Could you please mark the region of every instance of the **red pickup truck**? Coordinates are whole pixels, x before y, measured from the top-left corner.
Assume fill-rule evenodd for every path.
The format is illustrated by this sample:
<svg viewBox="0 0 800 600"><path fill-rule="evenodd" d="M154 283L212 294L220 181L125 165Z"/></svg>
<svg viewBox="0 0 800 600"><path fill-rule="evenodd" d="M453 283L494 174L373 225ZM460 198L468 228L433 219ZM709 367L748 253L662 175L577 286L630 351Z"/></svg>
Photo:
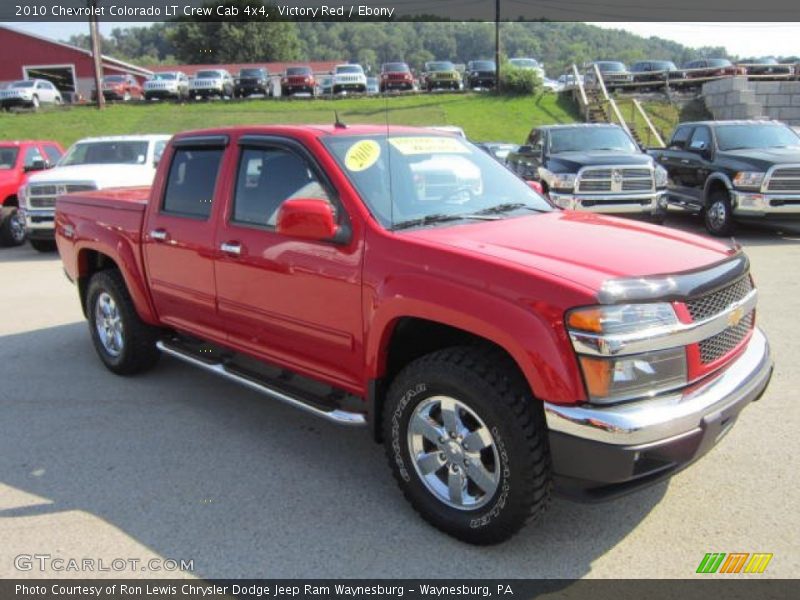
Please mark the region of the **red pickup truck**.
<svg viewBox="0 0 800 600"><path fill-rule="evenodd" d="M130 374L145 370L166 354L343 425L366 425L385 446L391 468L409 502L431 524L463 540L481 545L503 541L544 510L553 488L589 500L609 498L671 475L705 453L730 429L742 408L763 394L773 370L767 339L755 325L756 293L747 258L739 248L686 233L600 215L558 210L488 155L460 138L425 129L338 125L240 127L180 133L168 145L151 188L108 190L63 195L57 202L56 239L68 277L75 282L99 358L113 373Z"/></svg>

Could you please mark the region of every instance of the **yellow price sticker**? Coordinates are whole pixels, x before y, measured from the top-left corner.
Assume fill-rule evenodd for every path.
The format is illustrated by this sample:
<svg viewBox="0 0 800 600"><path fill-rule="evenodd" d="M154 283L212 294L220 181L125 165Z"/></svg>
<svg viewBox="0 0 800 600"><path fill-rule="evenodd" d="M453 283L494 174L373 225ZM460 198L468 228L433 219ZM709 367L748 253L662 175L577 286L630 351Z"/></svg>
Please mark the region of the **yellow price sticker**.
<svg viewBox="0 0 800 600"><path fill-rule="evenodd" d="M408 155L446 153L458 153L465 154L469 153L469 149L456 138L444 137L401 137L391 138L389 141L402 155Z"/></svg>
<svg viewBox="0 0 800 600"><path fill-rule="evenodd" d="M356 172L365 170L374 165L380 156L381 148L379 144L373 140L362 140L354 144L347 150L344 161L346 167L349 171Z"/></svg>

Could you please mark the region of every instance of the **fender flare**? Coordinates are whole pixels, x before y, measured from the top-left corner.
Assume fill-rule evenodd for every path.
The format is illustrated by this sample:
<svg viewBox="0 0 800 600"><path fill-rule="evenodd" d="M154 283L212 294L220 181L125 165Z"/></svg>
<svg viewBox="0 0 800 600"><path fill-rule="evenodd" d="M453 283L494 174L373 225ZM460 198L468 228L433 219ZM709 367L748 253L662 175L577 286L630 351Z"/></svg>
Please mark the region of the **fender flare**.
<svg viewBox="0 0 800 600"><path fill-rule="evenodd" d="M731 180L725 173L719 172L715 172L708 176L704 185L703 194L703 199L704 205L707 205L709 200L709 193L713 184L721 181L729 192L734 188Z"/></svg>

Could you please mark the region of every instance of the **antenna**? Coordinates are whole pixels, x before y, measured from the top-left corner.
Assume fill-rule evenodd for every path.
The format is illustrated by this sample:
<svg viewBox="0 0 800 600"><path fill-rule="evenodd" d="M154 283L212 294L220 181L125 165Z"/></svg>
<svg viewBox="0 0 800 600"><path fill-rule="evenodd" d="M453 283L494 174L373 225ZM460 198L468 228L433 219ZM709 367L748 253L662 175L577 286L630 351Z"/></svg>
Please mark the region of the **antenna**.
<svg viewBox="0 0 800 600"><path fill-rule="evenodd" d="M335 115L335 120L334 127L338 129L346 129L347 125L339 119L338 111L334 111Z"/></svg>

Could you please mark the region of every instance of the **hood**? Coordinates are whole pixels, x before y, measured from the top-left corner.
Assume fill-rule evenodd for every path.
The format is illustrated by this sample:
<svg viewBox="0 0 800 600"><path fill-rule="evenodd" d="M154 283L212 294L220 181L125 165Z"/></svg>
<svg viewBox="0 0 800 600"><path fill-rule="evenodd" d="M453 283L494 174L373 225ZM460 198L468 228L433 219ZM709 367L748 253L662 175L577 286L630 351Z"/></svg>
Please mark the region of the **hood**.
<svg viewBox="0 0 800 600"><path fill-rule="evenodd" d="M765 171L777 164L800 164L800 150L793 148L776 148L744 149L718 152L716 156L716 162L733 170L752 170Z"/></svg>
<svg viewBox="0 0 800 600"><path fill-rule="evenodd" d="M106 164L102 165L92 164L58 167L37 173L29 177L28 183L71 182L83 182L92 181L100 188L151 185L156 170L151 165Z"/></svg>
<svg viewBox="0 0 800 600"><path fill-rule="evenodd" d="M580 168L588 166L622 166L627 165L640 166L646 166L654 163L651 156L641 153L630 153L614 151L575 151L550 155L548 169L553 172L571 172L576 173Z"/></svg>
<svg viewBox="0 0 800 600"><path fill-rule="evenodd" d="M591 213L564 211L555 211L547 214L493 221L484 221L462 225L413 230L404 235L431 244L470 252L492 262L510 264L560 277L597 292L605 281L612 278L673 274L709 266L735 254L736 250L729 245L692 234L645 223Z"/></svg>

